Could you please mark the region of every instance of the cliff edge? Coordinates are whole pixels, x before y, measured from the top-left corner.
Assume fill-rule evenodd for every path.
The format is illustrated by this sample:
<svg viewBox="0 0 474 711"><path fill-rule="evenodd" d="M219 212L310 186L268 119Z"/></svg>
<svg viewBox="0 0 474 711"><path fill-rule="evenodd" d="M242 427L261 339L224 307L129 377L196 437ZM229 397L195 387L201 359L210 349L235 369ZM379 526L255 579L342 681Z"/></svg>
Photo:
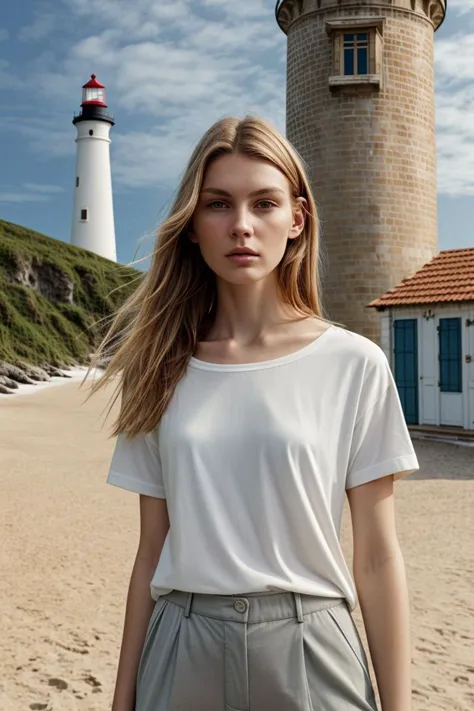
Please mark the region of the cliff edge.
<svg viewBox="0 0 474 711"><path fill-rule="evenodd" d="M49 379L52 375L64 375L61 371L77 365L88 365L90 354L98 344L106 329L107 322L96 324L100 320L109 317L137 287L142 273L132 268L117 264L80 248L51 238L18 225L0 220L0 393L11 393L17 388L19 382L26 383Z"/></svg>

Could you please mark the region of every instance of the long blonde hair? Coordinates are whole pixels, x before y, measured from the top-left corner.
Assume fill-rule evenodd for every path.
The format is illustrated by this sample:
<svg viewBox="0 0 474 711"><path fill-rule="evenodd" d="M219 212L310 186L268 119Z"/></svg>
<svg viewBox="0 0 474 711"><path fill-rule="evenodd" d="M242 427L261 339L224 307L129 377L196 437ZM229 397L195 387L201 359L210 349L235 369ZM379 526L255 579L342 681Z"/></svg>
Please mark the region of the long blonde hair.
<svg viewBox="0 0 474 711"><path fill-rule="evenodd" d="M280 297L301 316L315 316L327 321L322 312L318 255L319 247L319 229L316 206L302 161L294 148L269 122L257 117L226 118L215 123L204 135L192 154L168 217L159 228L151 266L135 290L114 315L112 323L92 359L88 373L99 364L105 364L104 373L92 384L89 397L118 376L118 381L109 409L121 394L121 408L112 431L112 437L122 432L128 437L152 431L160 421L196 347L211 326L216 312L216 277L202 258L199 249L188 237L188 232L199 197L205 173L212 160L224 154L238 154L271 162L285 175L289 182L293 199L304 197L307 202L307 216L303 232L298 239L289 240L285 254L278 267Z"/></svg>

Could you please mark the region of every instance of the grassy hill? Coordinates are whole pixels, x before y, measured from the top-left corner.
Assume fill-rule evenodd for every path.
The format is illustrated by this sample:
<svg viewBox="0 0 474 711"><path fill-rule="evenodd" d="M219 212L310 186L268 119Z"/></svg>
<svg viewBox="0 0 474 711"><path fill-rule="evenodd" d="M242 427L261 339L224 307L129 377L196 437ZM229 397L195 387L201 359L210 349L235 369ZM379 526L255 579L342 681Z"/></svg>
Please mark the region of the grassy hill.
<svg viewBox="0 0 474 711"><path fill-rule="evenodd" d="M92 326L98 320L112 313L137 286L140 272L114 263L80 248L53 239L17 225L0 220L0 361L19 366L23 364L61 366L87 362L88 355L98 343L105 327Z"/></svg>

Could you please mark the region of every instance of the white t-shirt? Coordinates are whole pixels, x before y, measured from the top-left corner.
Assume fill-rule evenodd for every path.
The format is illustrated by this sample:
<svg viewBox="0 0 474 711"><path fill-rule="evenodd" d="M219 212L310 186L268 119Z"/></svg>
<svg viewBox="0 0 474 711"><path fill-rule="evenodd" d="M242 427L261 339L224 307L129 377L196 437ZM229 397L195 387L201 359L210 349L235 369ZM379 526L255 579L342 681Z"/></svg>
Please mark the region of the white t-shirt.
<svg viewBox="0 0 474 711"><path fill-rule="evenodd" d="M128 439L118 436L107 482L136 493L166 499L171 525L150 587L153 599L174 589L196 593L231 594L282 590L327 597L345 597L353 610L356 604L356 590L341 550L339 538L345 490L388 475L398 479L419 468L390 367L383 351L369 339L333 325L313 342L295 353L263 362L247 364L213 364L192 358L158 427L151 433Z"/></svg>

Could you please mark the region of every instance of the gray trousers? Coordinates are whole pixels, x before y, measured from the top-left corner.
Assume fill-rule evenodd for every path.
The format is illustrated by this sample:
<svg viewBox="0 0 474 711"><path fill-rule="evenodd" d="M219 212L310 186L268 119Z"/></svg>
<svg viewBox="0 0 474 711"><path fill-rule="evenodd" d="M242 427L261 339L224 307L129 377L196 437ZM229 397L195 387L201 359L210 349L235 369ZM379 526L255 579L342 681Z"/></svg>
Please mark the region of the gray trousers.
<svg viewBox="0 0 474 711"><path fill-rule="evenodd" d="M289 593L249 594L238 596L203 595L174 591L158 599L149 623L137 677L136 711L377 711L365 653L348 607L343 599L330 599Z"/></svg>

